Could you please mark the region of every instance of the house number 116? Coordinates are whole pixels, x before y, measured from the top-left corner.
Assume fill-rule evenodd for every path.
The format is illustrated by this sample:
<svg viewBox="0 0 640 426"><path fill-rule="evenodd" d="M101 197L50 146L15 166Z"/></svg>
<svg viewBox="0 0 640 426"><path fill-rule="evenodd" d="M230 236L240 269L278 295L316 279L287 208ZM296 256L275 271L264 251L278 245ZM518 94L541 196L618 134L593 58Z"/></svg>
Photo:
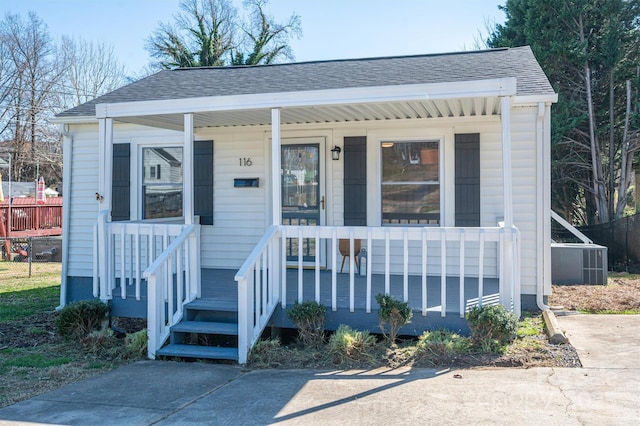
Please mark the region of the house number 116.
<svg viewBox="0 0 640 426"><path fill-rule="evenodd" d="M245 158L239 158L239 164L241 167L244 166L248 167L252 166L252 162L251 158L243 157Z"/></svg>

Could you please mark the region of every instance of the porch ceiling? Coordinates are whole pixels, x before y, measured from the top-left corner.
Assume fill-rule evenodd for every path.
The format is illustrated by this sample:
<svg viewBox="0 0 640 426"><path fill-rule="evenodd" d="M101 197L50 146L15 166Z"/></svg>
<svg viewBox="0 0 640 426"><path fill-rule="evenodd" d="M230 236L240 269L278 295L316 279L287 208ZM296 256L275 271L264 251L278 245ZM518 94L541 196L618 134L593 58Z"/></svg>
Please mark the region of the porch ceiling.
<svg viewBox="0 0 640 426"><path fill-rule="evenodd" d="M474 97L449 99L417 100L395 102L307 106L303 107L289 107L281 109L281 124L297 124L376 121L428 118L481 116L496 115L500 114L500 97ZM217 127L258 126L271 124L271 108L224 111L200 112L194 114L194 128ZM183 130L183 114L172 113L140 116L118 117L117 121L161 128Z"/></svg>

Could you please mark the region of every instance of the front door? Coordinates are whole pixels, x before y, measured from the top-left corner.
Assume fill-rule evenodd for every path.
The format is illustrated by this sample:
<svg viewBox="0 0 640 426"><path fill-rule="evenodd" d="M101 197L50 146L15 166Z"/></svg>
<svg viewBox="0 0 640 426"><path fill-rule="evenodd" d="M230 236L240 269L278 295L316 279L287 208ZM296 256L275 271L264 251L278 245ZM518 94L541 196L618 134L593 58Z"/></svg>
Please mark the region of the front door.
<svg viewBox="0 0 640 426"><path fill-rule="evenodd" d="M324 224L324 187L321 177L321 171L324 163L323 158L323 143L317 140L302 143L293 140L287 141L283 140L281 150L281 165L282 225L291 225L316 226ZM320 256L320 263L324 266L324 254L321 247L316 247L315 239L304 239L302 249L304 264L309 265L315 264L316 256ZM291 262L298 262L298 239L293 238L287 240L287 260Z"/></svg>

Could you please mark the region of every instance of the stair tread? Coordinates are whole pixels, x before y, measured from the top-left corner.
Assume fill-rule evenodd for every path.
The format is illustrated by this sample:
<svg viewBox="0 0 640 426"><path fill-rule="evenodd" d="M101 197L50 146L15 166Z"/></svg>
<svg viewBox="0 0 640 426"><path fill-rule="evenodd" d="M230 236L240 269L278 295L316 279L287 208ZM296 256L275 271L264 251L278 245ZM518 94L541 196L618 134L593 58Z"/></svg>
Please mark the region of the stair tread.
<svg viewBox="0 0 640 426"><path fill-rule="evenodd" d="M156 355L167 356L173 356L189 358L199 358L233 360L238 361L238 348L231 348L207 346L203 346L179 344L170 344L158 350Z"/></svg>
<svg viewBox="0 0 640 426"><path fill-rule="evenodd" d="M238 306L237 302L233 301L223 301L211 299L197 299L185 305L185 309L196 310L202 310L232 312L238 312Z"/></svg>
<svg viewBox="0 0 640 426"><path fill-rule="evenodd" d="M209 334L236 335L238 334L238 327L237 323L210 322L206 321L183 321L171 327L172 332L204 333Z"/></svg>

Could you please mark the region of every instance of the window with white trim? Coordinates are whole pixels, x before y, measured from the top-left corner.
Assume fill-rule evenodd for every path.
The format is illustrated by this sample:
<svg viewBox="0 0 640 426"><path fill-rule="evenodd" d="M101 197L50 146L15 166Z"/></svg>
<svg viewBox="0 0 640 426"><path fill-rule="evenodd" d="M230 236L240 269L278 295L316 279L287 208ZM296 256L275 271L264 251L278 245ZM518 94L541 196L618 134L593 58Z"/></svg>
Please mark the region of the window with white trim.
<svg viewBox="0 0 640 426"><path fill-rule="evenodd" d="M150 171L149 176L145 173L143 179L142 189L143 203L143 219L150 219L178 217L183 216L183 149L180 147L142 148L142 158L144 171L148 167Z"/></svg>
<svg viewBox="0 0 640 426"><path fill-rule="evenodd" d="M388 140L381 142L381 164L382 176L381 180L382 220L382 225L440 225L440 189L439 140L417 141L400 141Z"/></svg>

